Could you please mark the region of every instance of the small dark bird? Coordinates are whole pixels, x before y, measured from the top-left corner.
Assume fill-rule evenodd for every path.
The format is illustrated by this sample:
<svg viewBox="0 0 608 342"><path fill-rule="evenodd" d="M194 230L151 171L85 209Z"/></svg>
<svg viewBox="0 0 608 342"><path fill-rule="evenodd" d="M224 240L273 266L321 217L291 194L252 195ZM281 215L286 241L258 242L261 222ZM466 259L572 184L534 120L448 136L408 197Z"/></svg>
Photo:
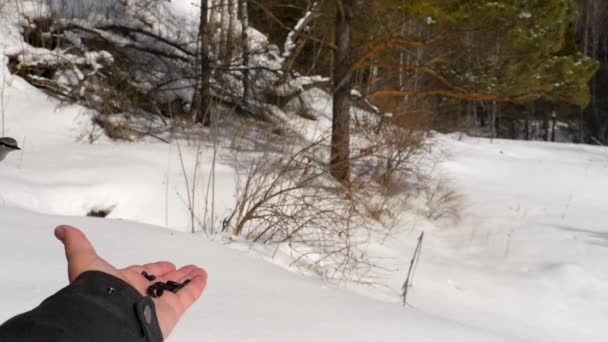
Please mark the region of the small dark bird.
<svg viewBox="0 0 608 342"><path fill-rule="evenodd" d="M0 161L1 161L5 158L8 153L13 151L20 150L20 148L19 148L16 140L12 138L8 137L3 137L1 138L0 139Z"/></svg>

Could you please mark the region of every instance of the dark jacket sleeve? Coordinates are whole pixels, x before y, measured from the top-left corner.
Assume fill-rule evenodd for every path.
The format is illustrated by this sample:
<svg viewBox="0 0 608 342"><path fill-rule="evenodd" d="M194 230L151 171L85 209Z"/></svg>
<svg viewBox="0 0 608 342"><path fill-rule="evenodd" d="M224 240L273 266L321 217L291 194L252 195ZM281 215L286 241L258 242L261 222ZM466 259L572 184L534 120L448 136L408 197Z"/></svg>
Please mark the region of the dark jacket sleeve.
<svg viewBox="0 0 608 342"><path fill-rule="evenodd" d="M127 283L117 278L102 272L90 271L82 274L71 284L45 300L37 308L13 318L0 326L0 341L5 342L162 342L163 338L159 327L153 300L149 297L143 297L137 290Z"/></svg>

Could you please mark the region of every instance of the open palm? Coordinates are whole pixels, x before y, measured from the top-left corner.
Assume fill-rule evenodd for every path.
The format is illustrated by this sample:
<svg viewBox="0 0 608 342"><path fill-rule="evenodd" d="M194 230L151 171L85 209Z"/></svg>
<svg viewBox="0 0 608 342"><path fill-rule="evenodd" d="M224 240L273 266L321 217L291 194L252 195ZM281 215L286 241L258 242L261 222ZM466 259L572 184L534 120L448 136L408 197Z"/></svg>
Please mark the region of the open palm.
<svg viewBox="0 0 608 342"><path fill-rule="evenodd" d="M155 281L166 282L170 280L180 282L190 279L189 284L176 293L165 291L161 297L154 298L159 323L164 339L170 334L180 318L185 312L201 295L205 288L207 280L207 274L205 270L193 265L184 266L178 269L170 262L162 261L140 265L135 265L122 269L117 269L102 258L98 256L89 240L79 229L69 226L60 226L55 229L55 236L64 244L68 267L68 277L71 284L81 273L88 271L100 271L116 277L128 283L145 296L147 288ZM143 271L156 276L157 279L152 282L141 275Z"/></svg>

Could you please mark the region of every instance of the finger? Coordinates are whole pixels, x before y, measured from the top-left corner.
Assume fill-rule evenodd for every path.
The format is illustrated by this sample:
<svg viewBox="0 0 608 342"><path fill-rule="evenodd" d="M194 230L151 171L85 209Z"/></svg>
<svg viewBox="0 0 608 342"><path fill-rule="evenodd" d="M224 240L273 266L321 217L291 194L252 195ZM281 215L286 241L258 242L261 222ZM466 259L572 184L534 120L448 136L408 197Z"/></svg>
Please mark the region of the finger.
<svg viewBox="0 0 608 342"><path fill-rule="evenodd" d="M56 228L54 232L56 237L64 244L67 257L77 257L83 255L88 256L92 255L96 257L97 255L92 245L82 231L77 228L65 225L61 225Z"/></svg>
<svg viewBox="0 0 608 342"><path fill-rule="evenodd" d="M89 265L99 258L98 257L92 245L82 231L74 227L63 225L57 227L54 232L56 237L63 243L68 264L68 276L71 283L88 265Z"/></svg>
<svg viewBox="0 0 608 342"><path fill-rule="evenodd" d="M162 297L153 299L155 300L160 325L163 336L167 337L179 319L185 312L201 295L206 286L207 280L207 274L205 270L194 266L186 266L168 276L176 276L172 279L190 279L190 282L176 293L166 292ZM190 272L179 272L185 269Z"/></svg>
<svg viewBox="0 0 608 342"><path fill-rule="evenodd" d="M147 282L145 291L147 294L149 283L155 283L159 282L166 283L170 281L176 281L183 278L194 270L199 268L193 265L188 265L182 267L179 269L172 272L166 274L160 277L151 282Z"/></svg>
<svg viewBox="0 0 608 342"><path fill-rule="evenodd" d="M143 269L149 274L158 277L162 277L172 272L176 271L176 267L173 263L166 261L160 261L143 265Z"/></svg>
<svg viewBox="0 0 608 342"><path fill-rule="evenodd" d="M135 273L141 276L143 272L146 272L147 274L152 275L158 278L164 276L169 273L173 272L177 269L173 263L166 261L160 261L158 262L150 263L143 265L133 265L126 268L121 271L126 271Z"/></svg>
<svg viewBox="0 0 608 342"><path fill-rule="evenodd" d="M197 269L198 269L198 267L194 265L188 265L181 267L181 268L169 273L165 274L157 279L156 281L166 282L170 280L175 281L182 279L193 271Z"/></svg>
<svg viewBox="0 0 608 342"><path fill-rule="evenodd" d="M176 278L174 281L178 282L183 283L185 280L190 279L197 275L200 275L201 271L205 271L202 268L196 267L186 274L182 275L180 278Z"/></svg>
<svg viewBox="0 0 608 342"><path fill-rule="evenodd" d="M201 268L197 268L182 277L189 280L187 284L176 292L167 291L160 297L157 300L161 306L166 306L170 308L169 312L173 315L175 315L176 320L183 315L188 308L200 297L206 287L207 279L207 274L205 270Z"/></svg>
<svg viewBox="0 0 608 342"><path fill-rule="evenodd" d="M163 261L159 262L151 263L143 265L133 265L123 269L120 271L129 281L142 295L146 295L147 289L152 283L158 281L158 278L162 277L169 273L175 271L175 264L168 262ZM142 272L146 272L150 276L154 276L155 279L151 280L144 276Z"/></svg>
<svg viewBox="0 0 608 342"><path fill-rule="evenodd" d="M207 281L208 276L206 271L201 268L197 268L191 272L185 277L191 281L187 284L177 292L175 293L180 301L182 305L183 311L182 313L186 311L195 301L199 299L203 292L206 287Z"/></svg>

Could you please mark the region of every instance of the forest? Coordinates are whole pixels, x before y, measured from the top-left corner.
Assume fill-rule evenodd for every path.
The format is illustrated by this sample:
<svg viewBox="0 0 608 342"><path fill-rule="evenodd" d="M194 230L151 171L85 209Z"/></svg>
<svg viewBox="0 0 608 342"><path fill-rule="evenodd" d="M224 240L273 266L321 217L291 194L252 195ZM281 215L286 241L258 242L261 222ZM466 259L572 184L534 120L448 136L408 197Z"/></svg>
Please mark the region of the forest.
<svg viewBox="0 0 608 342"><path fill-rule="evenodd" d="M608 3L599 0L489 1L384 0L380 1L272 0L258 1L216 0L200 2L200 18L197 24L187 26L152 11L154 0L118 1L127 11L101 2L84 1L77 4L62 0L46 0L56 15L30 22L23 33L28 44L49 50L79 48L81 55L95 55L96 62L85 66L95 71L83 76L66 63L47 59L43 62L26 54L11 56L11 71L65 99L83 103L100 111L99 124L114 131L115 125L106 117L125 112L137 115L157 115L162 118L184 118L209 125L218 106L228 106L242 114L273 121L295 97L300 101L297 114L311 119L315 116L302 98L302 93L311 88L321 89L333 96L333 122L330 165L332 175L339 180L349 180L351 154L350 137L351 107L383 114L380 122L388 121L402 128L421 131L461 132L480 137L571 142L602 145L608 142L608 110L606 100L608 28L604 19L608 13ZM82 20L96 6L106 15L95 22ZM138 21L137 26L126 20L131 15ZM79 53L66 58L79 59Z"/></svg>
<svg viewBox="0 0 608 342"><path fill-rule="evenodd" d="M608 4L604 1L546 1L353 1L352 6L352 29L353 87L374 104L391 111L413 117L442 132L463 131L475 135L513 139L580 142L605 145L607 136L606 84L606 57L608 27L604 19L608 14ZM333 48L327 43L334 41L335 1L313 3L305 1L265 1L253 7L253 23L277 42L283 40L302 15L304 7L317 15L293 60L298 71L331 75L333 60L321 50Z"/></svg>

